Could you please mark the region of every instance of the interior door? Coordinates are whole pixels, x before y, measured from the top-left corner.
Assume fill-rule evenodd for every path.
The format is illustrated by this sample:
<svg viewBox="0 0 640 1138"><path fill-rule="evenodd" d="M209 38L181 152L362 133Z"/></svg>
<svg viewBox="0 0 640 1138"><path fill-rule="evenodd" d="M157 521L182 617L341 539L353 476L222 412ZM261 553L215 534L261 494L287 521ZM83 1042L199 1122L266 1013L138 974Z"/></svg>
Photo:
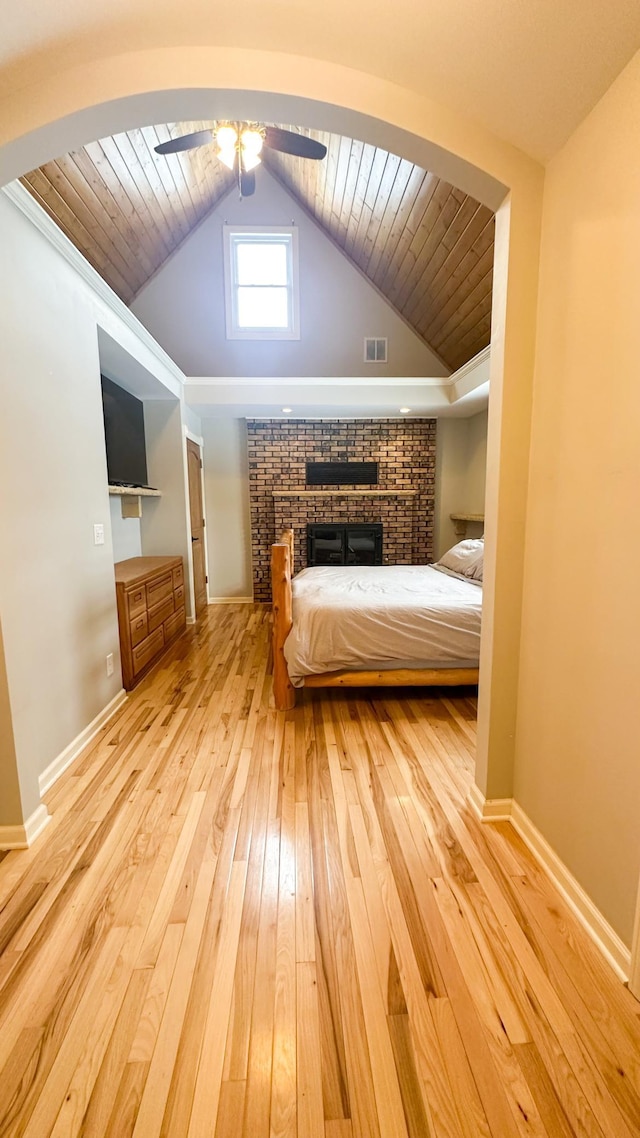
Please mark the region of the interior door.
<svg viewBox="0 0 640 1138"><path fill-rule="evenodd" d="M202 465L200 447L189 438L186 443L188 472L192 552L193 566L193 578L195 601L195 612L196 620L201 615L207 604L207 582L205 568L204 532L205 526L203 514L201 473Z"/></svg>

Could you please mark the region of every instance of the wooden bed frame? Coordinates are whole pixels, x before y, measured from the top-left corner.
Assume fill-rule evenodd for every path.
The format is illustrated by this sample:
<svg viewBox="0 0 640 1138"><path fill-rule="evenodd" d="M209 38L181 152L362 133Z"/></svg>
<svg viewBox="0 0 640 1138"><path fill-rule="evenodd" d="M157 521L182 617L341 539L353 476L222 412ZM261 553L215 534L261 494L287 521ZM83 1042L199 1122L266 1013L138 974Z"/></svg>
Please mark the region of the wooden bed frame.
<svg viewBox="0 0 640 1138"><path fill-rule="evenodd" d="M284 654L284 644L292 626L292 580L294 560L294 530L285 530L280 541L271 546L271 569L273 612L273 682L275 705L278 710L287 710L294 707L296 690L291 683ZM334 687L405 686L441 686L478 685L478 668L450 668L445 669L402 669L355 671L347 670L333 671L305 677L303 686L309 688Z"/></svg>

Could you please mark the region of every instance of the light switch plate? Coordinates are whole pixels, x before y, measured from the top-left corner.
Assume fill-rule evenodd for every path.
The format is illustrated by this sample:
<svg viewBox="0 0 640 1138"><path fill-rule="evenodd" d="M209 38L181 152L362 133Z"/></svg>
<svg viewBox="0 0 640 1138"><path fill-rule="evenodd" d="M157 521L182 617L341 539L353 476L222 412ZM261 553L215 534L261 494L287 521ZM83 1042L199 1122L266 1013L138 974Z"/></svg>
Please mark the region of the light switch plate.
<svg viewBox="0 0 640 1138"><path fill-rule="evenodd" d="M104 525L100 523L96 523L93 527L94 533L94 545L104 545L105 542Z"/></svg>

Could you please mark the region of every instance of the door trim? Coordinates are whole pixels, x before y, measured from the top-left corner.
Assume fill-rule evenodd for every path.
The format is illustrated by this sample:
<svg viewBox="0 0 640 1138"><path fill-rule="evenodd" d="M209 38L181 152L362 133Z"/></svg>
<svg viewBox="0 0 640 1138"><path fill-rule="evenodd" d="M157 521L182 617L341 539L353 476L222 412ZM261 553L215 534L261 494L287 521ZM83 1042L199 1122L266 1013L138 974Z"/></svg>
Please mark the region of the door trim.
<svg viewBox="0 0 640 1138"><path fill-rule="evenodd" d="M204 440L203 436L198 436L183 423L185 474L187 489L187 500L189 500L188 493L188 467L186 442L189 440L199 447L201 463L201 494L203 519L205 523L204 530L204 559L206 582L207 605L209 601L209 592L210 584L208 554L208 527L205 488L205 471ZM194 617L189 623L195 623L195 589L193 561L189 542L189 567L190 587Z"/></svg>

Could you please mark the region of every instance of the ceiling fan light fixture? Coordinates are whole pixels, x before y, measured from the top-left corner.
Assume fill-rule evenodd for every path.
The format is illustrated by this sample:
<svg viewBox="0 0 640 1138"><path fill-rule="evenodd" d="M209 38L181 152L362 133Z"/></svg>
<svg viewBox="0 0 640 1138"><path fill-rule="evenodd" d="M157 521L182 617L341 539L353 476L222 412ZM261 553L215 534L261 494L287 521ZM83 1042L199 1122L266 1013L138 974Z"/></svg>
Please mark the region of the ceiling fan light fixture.
<svg viewBox="0 0 640 1138"><path fill-rule="evenodd" d="M244 129L240 136L240 141L243 149L248 153L257 155L261 152L263 145L263 138L261 132L253 128L249 127Z"/></svg>
<svg viewBox="0 0 640 1138"><path fill-rule="evenodd" d="M240 143L242 159L242 164L245 171L250 171L260 164L261 160L259 156L263 146L263 137L259 130L249 127L245 127L240 134Z"/></svg>
<svg viewBox="0 0 640 1138"><path fill-rule="evenodd" d="M223 122L212 124L212 129L201 130L170 139L154 148L155 152L162 155L177 154L214 143L217 157L237 178L241 197L250 197L255 191L255 176L253 172L261 162L260 154L264 146L276 151L302 158L323 159L327 152L327 147L306 135L273 126L267 126L254 122Z"/></svg>
<svg viewBox="0 0 640 1138"><path fill-rule="evenodd" d="M261 163L260 157L256 154L248 153L243 147L242 154L242 164L244 171L251 171Z"/></svg>
<svg viewBox="0 0 640 1138"><path fill-rule="evenodd" d="M218 147L222 150L226 150L235 149L238 139L238 134L236 128L229 124L223 124L216 128L215 136Z"/></svg>
<svg viewBox="0 0 640 1138"><path fill-rule="evenodd" d="M219 149L217 156L220 161L232 171L234 171L236 154L235 148L231 148L227 149Z"/></svg>
<svg viewBox="0 0 640 1138"><path fill-rule="evenodd" d="M238 141L238 134L235 128L229 124L223 124L216 129L215 137L218 148L218 157L232 172L235 165L236 150Z"/></svg>

